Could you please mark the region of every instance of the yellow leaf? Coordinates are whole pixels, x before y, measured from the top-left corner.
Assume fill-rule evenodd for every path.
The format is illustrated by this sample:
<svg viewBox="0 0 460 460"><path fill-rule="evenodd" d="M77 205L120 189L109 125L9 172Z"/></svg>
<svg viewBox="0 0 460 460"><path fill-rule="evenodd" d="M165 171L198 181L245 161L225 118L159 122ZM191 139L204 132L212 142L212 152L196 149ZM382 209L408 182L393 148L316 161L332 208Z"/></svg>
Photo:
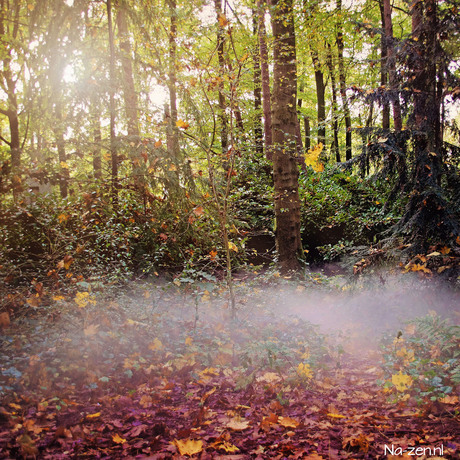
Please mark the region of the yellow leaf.
<svg viewBox="0 0 460 460"><path fill-rule="evenodd" d="M33 11L35 7L35 5L33 4L28 4L27 7L30 11Z"/></svg>
<svg viewBox="0 0 460 460"><path fill-rule="evenodd" d="M154 351L161 350L163 347L163 345L161 341L157 338L156 338L149 344L148 348L152 351Z"/></svg>
<svg viewBox="0 0 460 460"><path fill-rule="evenodd" d="M454 395L446 395L445 397L440 399L440 403L441 402L445 404L454 405L459 403L459 397Z"/></svg>
<svg viewBox="0 0 460 460"><path fill-rule="evenodd" d="M227 441L219 441L221 442L216 442L212 444L212 447L216 449L221 449L226 451L227 453L231 453L239 451L239 448L232 444Z"/></svg>
<svg viewBox="0 0 460 460"><path fill-rule="evenodd" d="M184 130L189 128L189 123L185 122L181 119L179 119L178 121L177 119L176 126L179 128L185 129Z"/></svg>
<svg viewBox="0 0 460 460"><path fill-rule="evenodd" d="M275 383L280 381L281 380L279 375L277 373L271 372L266 372L265 374L257 378L256 380L259 382Z"/></svg>
<svg viewBox="0 0 460 460"><path fill-rule="evenodd" d="M233 417L226 425L226 427L232 430L237 431L242 431L248 428L250 423L248 420L243 419L239 417Z"/></svg>
<svg viewBox="0 0 460 460"><path fill-rule="evenodd" d="M313 372L310 367L309 364L299 363L299 365L297 367L297 372L298 374L301 378L310 379L313 377Z"/></svg>
<svg viewBox="0 0 460 460"><path fill-rule="evenodd" d="M185 339L185 343L187 346L191 346L193 341L194 340L190 337L188 337Z"/></svg>
<svg viewBox="0 0 460 460"><path fill-rule="evenodd" d="M68 220L70 216L66 214L60 214L58 217L59 223L62 223Z"/></svg>
<svg viewBox="0 0 460 460"><path fill-rule="evenodd" d="M172 163L171 163L168 169L170 170L168 171L176 171L177 169L177 167Z"/></svg>
<svg viewBox="0 0 460 460"><path fill-rule="evenodd" d="M319 157L323 149L323 145L324 144L320 143L313 147L314 148L309 149L307 154L305 154L305 163L307 167L310 166L316 172L322 172L324 169L324 165L319 161Z"/></svg>
<svg viewBox="0 0 460 460"><path fill-rule="evenodd" d="M296 420L292 418L288 417L284 417L280 416L278 419L278 423L283 426L289 428L297 428L297 427L299 424L300 423Z"/></svg>
<svg viewBox="0 0 460 460"><path fill-rule="evenodd" d="M332 418L338 418L336 419L347 418L343 415L339 414L330 412L331 413L327 413L328 416Z"/></svg>
<svg viewBox="0 0 460 460"><path fill-rule="evenodd" d="M189 456L200 453L203 449L203 442L200 440L184 439L186 440L174 440L173 443L179 451L180 455L189 455Z"/></svg>
<svg viewBox="0 0 460 460"><path fill-rule="evenodd" d="M96 418L100 417L101 413L99 412L93 414L89 414L85 417L89 419Z"/></svg>
<svg viewBox="0 0 460 460"><path fill-rule="evenodd" d="M228 245L229 249L235 251L233 252L238 252L238 249L236 245L232 242L228 242Z"/></svg>
<svg viewBox="0 0 460 460"><path fill-rule="evenodd" d="M116 434L112 436L113 443L114 442L118 444L123 444L127 442L127 440L121 437L117 434Z"/></svg>
<svg viewBox="0 0 460 460"><path fill-rule="evenodd" d="M400 370L398 374L396 374L392 375L392 382L398 391L403 392L407 390L412 384L413 383L412 379L409 375L403 374Z"/></svg>
<svg viewBox="0 0 460 460"><path fill-rule="evenodd" d="M69 165L66 162L62 161L60 163L61 168L65 169L69 169Z"/></svg>

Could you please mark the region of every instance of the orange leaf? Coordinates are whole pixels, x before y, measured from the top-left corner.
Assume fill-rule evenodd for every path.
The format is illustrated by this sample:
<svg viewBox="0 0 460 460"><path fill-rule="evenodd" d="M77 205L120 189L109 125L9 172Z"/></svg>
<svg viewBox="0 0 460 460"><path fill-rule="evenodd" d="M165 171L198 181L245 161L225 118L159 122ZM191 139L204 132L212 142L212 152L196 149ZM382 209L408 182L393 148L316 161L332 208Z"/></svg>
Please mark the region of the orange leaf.
<svg viewBox="0 0 460 460"><path fill-rule="evenodd" d="M162 142L163 141L159 140L155 142L154 147L158 148L159 147L162 145Z"/></svg>
<svg viewBox="0 0 460 460"><path fill-rule="evenodd" d="M112 440L116 443L119 444L123 444L127 442L127 440L121 437L117 434L116 434L112 436Z"/></svg>
<svg viewBox="0 0 460 460"><path fill-rule="evenodd" d="M197 206L197 207L193 209L193 213L197 216L199 216L203 215L204 211L203 207L201 206Z"/></svg>
<svg viewBox="0 0 460 460"><path fill-rule="evenodd" d="M440 249L441 254L446 255L450 253L451 251L451 249L446 246L445 246Z"/></svg>
<svg viewBox="0 0 460 460"><path fill-rule="evenodd" d="M229 22L224 14L220 13L218 17L218 20L221 27L225 27Z"/></svg>
<svg viewBox="0 0 460 460"><path fill-rule="evenodd" d="M10 325L10 317L8 313L9 312L4 312L0 313L0 328L8 328Z"/></svg>
<svg viewBox="0 0 460 460"><path fill-rule="evenodd" d="M296 420L292 418L288 417L279 417L278 422L281 425L288 428L296 428L299 424L300 423Z"/></svg>

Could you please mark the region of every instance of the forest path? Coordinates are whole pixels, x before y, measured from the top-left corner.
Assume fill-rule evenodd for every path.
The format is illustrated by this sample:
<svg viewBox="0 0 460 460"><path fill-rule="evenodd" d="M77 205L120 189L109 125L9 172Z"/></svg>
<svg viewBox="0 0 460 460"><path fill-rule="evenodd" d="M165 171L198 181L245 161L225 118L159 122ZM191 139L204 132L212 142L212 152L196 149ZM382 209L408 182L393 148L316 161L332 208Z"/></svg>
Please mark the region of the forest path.
<svg viewBox="0 0 460 460"><path fill-rule="evenodd" d="M404 301L399 290L367 291L361 286L343 289L342 281L316 278L314 290L309 283L286 280L239 280L237 288L238 319L231 322L226 289L218 283L137 284L125 291L99 291L83 285L70 296L56 296L53 304L22 319L4 333L1 346L0 458L187 458L286 458L341 459L414 458L407 449L405 457L396 455L414 445L424 449L425 458L438 458L441 446L446 459L458 458L460 434L458 406L437 402L420 408L413 399L398 397L399 403L391 403L377 380L382 377L382 358L375 341L383 329L401 325L399 313L403 304L414 300L410 291ZM432 307L427 290L423 290L424 309ZM364 313L374 311L376 304L386 308L376 316ZM322 323L322 328L312 325L309 320ZM388 307L396 299L399 306ZM343 294L354 288L354 295Z"/></svg>

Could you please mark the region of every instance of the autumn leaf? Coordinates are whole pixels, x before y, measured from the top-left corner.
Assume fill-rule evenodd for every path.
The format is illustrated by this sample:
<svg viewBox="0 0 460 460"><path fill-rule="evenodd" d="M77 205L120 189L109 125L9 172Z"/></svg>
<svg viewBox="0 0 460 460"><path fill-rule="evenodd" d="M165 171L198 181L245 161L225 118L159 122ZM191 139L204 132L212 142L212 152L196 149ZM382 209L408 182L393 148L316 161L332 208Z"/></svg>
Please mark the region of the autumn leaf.
<svg viewBox="0 0 460 460"><path fill-rule="evenodd" d="M87 336L92 336L97 334L99 327L99 325L91 324L93 325L90 325L86 328L84 330L84 335Z"/></svg>
<svg viewBox="0 0 460 460"><path fill-rule="evenodd" d="M116 434L112 436L113 443L114 442L118 444L123 444L127 442L127 440L121 437L117 434Z"/></svg>
<svg viewBox="0 0 460 460"><path fill-rule="evenodd" d="M62 223L68 220L70 216L67 214L59 214L58 219L60 224L61 223Z"/></svg>
<svg viewBox="0 0 460 460"><path fill-rule="evenodd" d="M193 209L193 213L197 216L199 216L203 215L204 211L203 207L201 206L197 206L197 207Z"/></svg>
<svg viewBox="0 0 460 460"><path fill-rule="evenodd" d="M161 341L157 338L156 338L149 344L148 348L152 351L157 351L162 349L163 347L163 345Z"/></svg>
<svg viewBox="0 0 460 460"><path fill-rule="evenodd" d="M305 155L305 160L304 160L307 167L309 166L316 172L322 172L324 169L324 165L319 161L319 157L322 152L323 148L323 145L324 144L320 143L308 150L308 151Z"/></svg>
<svg viewBox="0 0 460 460"><path fill-rule="evenodd" d="M186 122L181 119L180 119L176 121L176 125L177 127L185 130L189 128L190 124Z"/></svg>
<svg viewBox="0 0 460 460"><path fill-rule="evenodd" d="M250 424L251 423L247 420L243 419L240 417L233 417L226 425L226 427L232 430L237 431L242 431L248 428Z"/></svg>
<svg viewBox="0 0 460 460"><path fill-rule="evenodd" d="M0 328L4 329L9 327L10 325L10 317L8 313L9 312L3 312L1 313L0 314Z"/></svg>
<svg viewBox="0 0 460 460"><path fill-rule="evenodd" d="M162 146L162 142L163 141L159 140L155 142L154 147L157 148L161 147Z"/></svg>
<svg viewBox="0 0 460 460"><path fill-rule="evenodd" d="M403 392L407 390L412 384L413 383L412 379L409 375L403 374L400 370L398 374L396 374L392 375L392 382L398 391Z"/></svg>
<svg viewBox="0 0 460 460"><path fill-rule="evenodd" d="M445 246L441 248L440 251L442 255L446 255L450 253L451 251L451 249L446 246Z"/></svg>
<svg viewBox="0 0 460 460"><path fill-rule="evenodd" d="M209 254L211 260L215 260L215 259L217 255L217 250L211 250Z"/></svg>
<svg viewBox="0 0 460 460"><path fill-rule="evenodd" d="M185 345L190 346L192 345L193 341L192 337L187 337L185 340Z"/></svg>
<svg viewBox="0 0 460 460"><path fill-rule="evenodd" d="M223 27L227 26L229 22L226 17L223 13L220 13L218 17L218 20L221 27Z"/></svg>
<svg viewBox="0 0 460 460"><path fill-rule="evenodd" d="M232 242L228 242L228 247L229 249L235 251L233 252L238 252L238 249L236 245Z"/></svg>
<svg viewBox="0 0 460 460"><path fill-rule="evenodd" d="M191 456L200 453L203 449L203 441L199 440L186 439L184 440L174 440L173 443L177 448L181 456L182 455L187 455Z"/></svg>
<svg viewBox="0 0 460 460"><path fill-rule="evenodd" d="M229 442L224 440L225 441L217 441L210 446L217 450L221 449L228 453L232 453L240 451L239 450L239 448Z"/></svg>
<svg viewBox="0 0 460 460"><path fill-rule="evenodd" d="M440 399L440 402L445 403L443 404L455 405L459 403L459 397L454 395L446 395L446 396Z"/></svg>
<svg viewBox="0 0 460 460"><path fill-rule="evenodd" d="M259 382L275 383L280 381L281 380L280 376L276 373L272 372L266 372L266 373L256 379Z"/></svg>
<svg viewBox="0 0 460 460"><path fill-rule="evenodd" d="M101 412L99 412L95 413L86 415L86 418L89 419L97 418L101 416Z"/></svg>
<svg viewBox="0 0 460 460"><path fill-rule="evenodd" d="M313 372L310 367L309 364L299 363L299 365L297 367L297 372L300 377L306 379L311 379L313 376Z"/></svg>
<svg viewBox="0 0 460 460"><path fill-rule="evenodd" d="M296 420L292 418L288 417L282 417L282 416L278 418L278 423L282 426L283 426L287 428L297 428L297 426L301 423Z"/></svg>

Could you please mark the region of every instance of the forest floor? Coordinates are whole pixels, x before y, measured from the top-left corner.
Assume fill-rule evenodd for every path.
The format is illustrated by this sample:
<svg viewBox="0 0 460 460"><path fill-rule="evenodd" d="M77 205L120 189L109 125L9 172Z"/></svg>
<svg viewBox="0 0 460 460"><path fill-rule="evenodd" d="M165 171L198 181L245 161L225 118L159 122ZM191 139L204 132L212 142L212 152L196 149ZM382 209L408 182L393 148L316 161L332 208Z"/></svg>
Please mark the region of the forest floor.
<svg viewBox="0 0 460 460"><path fill-rule="evenodd" d="M387 273L351 281L339 276L329 278L313 273L304 280L291 280L274 273L260 276L239 275L235 285L237 317L233 320L227 290L217 281L188 279L141 281L122 289L80 281L70 295L40 293L40 301L28 302L28 312L13 318L0 337L0 458L33 458L48 459L81 458L227 458L231 459L262 458L350 459L443 458L460 458L460 407L457 399L420 405L411 397L391 401L378 380L383 378L379 339L385 334L396 336L405 327L404 320L435 310L458 321L459 296L428 280L419 281L407 275Z"/></svg>

